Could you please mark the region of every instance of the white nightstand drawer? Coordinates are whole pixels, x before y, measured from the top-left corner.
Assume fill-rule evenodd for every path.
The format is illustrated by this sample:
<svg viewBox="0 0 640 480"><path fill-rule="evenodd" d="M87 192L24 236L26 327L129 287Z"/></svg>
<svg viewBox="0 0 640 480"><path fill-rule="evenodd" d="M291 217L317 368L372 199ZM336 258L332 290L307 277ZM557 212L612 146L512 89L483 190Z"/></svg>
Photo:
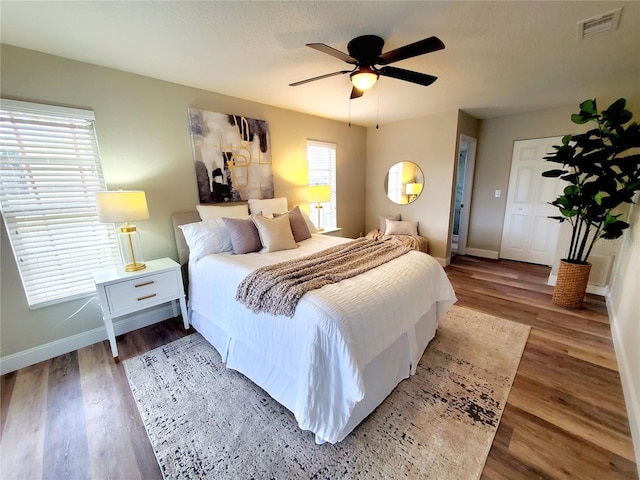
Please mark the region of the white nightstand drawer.
<svg viewBox="0 0 640 480"><path fill-rule="evenodd" d="M132 310L136 311L147 306L152 306L163 301L166 297L175 298L182 294L179 290L180 285L176 280L176 271L168 271L154 274L112 284L105 287L106 294L109 306L109 310L112 315L117 315Z"/></svg>

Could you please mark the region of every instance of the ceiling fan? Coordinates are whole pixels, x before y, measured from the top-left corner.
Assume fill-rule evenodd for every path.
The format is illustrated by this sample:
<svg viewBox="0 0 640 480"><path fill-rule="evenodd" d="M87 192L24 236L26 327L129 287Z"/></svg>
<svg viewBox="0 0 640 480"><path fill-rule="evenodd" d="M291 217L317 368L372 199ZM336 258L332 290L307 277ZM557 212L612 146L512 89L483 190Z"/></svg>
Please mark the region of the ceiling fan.
<svg viewBox="0 0 640 480"><path fill-rule="evenodd" d="M446 48L443 42L435 36L383 53L384 40L380 37L375 35L365 35L354 38L347 45L348 55L323 43L312 43L305 45L356 66L353 70L342 70L289 84L295 86L338 75L349 73L353 86L350 99L361 97L365 90L373 86L381 75L426 86L430 85L438 78L431 75L385 65ZM380 68L375 66L384 65Z"/></svg>

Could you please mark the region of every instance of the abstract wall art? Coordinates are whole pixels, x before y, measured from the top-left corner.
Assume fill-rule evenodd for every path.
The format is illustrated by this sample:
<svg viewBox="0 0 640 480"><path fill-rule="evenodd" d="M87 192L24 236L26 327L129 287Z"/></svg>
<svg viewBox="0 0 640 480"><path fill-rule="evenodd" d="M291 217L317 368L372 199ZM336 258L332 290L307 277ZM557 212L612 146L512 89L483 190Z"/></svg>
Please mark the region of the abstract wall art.
<svg viewBox="0 0 640 480"><path fill-rule="evenodd" d="M240 201L252 198L262 199L274 197L272 166L269 129L266 121L253 119L240 116L206 111L190 108L188 112L195 162L196 176L200 203L211 203Z"/></svg>

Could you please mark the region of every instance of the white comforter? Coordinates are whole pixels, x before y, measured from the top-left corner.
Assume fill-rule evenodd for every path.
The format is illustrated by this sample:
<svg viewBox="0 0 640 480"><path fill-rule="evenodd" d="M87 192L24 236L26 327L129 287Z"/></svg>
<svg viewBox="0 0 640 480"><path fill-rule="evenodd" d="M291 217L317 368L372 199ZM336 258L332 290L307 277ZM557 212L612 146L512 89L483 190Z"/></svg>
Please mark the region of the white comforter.
<svg viewBox="0 0 640 480"><path fill-rule="evenodd" d="M222 254L210 255L190 264L190 309L210 319L231 338L242 342L251 349L262 354L262 359L286 374L297 383L296 399L288 407L294 414L301 429L313 431L317 437L333 443L342 440L342 432L354 407L365 395L362 377L364 367L402 335L412 331L417 321L437 303L439 319L456 300L454 292L442 268L435 259L424 253L412 251L386 264L353 278L306 293L300 300L293 318L254 313L235 300L236 288L248 273L262 266L310 254L347 240L330 236L314 235L311 239L303 241L298 249L262 254L256 253L241 255ZM412 352L413 372L422 352ZM229 351L221 351L224 362ZM268 392L271 386L262 385Z"/></svg>

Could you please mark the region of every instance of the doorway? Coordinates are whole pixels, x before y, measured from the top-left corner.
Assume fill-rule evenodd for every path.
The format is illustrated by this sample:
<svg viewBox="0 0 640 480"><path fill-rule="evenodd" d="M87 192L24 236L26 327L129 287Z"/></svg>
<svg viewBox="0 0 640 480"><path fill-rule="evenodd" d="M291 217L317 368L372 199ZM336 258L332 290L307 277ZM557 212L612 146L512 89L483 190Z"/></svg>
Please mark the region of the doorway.
<svg viewBox="0 0 640 480"><path fill-rule="evenodd" d="M514 141L512 160L500 252L500 258L550 266L553 264L560 227L560 223L548 217L557 214L557 209L549 204L560 194L566 184L559 178L550 178L541 176L543 171L554 167L548 164L543 158L553 150L553 145L561 144L562 137Z"/></svg>
<svg viewBox="0 0 640 480"><path fill-rule="evenodd" d="M454 215L452 224L451 247L451 255L457 254L465 255L466 251L469 221L469 217L474 174L477 139L464 135L460 135L459 143L459 147L454 208Z"/></svg>

